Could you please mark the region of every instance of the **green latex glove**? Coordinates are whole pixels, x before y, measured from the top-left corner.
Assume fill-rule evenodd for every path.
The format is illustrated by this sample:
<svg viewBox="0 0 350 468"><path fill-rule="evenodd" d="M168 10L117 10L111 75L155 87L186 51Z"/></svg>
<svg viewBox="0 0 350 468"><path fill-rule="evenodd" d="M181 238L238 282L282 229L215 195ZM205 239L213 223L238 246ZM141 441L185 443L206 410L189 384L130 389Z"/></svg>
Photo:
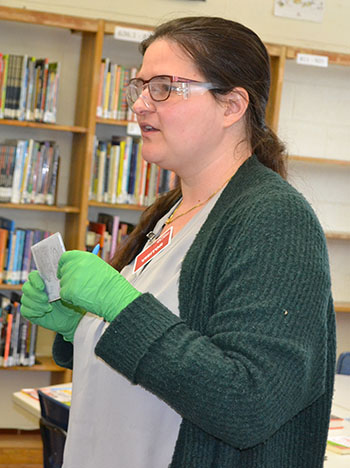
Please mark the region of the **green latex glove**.
<svg viewBox="0 0 350 468"><path fill-rule="evenodd" d="M30 321L43 327L56 332L62 335L66 341L73 341L75 331L80 321L86 312L70 304L65 304L61 299L50 303L49 304L44 282L37 271L32 271L29 275L27 280L22 287L23 294L21 298L21 314Z"/></svg>
<svg viewBox="0 0 350 468"><path fill-rule="evenodd" d="M57 276L60 280L60 293L62 300L83 308L101 317L110 322L128 305L141 294L117 271L111 266L96 255L88 252L74 250L63 253L59 260Z"/></svg>

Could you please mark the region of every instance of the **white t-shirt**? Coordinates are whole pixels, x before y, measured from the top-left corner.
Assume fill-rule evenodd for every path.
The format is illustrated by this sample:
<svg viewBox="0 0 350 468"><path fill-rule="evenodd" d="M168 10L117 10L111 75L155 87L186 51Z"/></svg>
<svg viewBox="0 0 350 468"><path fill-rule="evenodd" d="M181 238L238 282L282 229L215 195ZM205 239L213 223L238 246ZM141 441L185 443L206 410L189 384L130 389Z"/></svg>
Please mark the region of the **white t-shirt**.
<svg viewBox="0 0 350 468"><path fill-rule="evenodd" d="M94 348L108 324L99 318L88 313L81 321L75 333L74 342L74 364L72 402L70 412L68 434L65 448L63 468L165 468L170 464L178 434L181 418L176 412L160 399L140 386L131 384L128 380L95 355ZM172 240L170 244L139 271L133 274L133 263L123 269L122 274L139 292L150 292L175 314L179 315L178 304L178 281L183 258L220 194L218 192ZM153 231L158 236L172 210L158 222Z"/></svg>

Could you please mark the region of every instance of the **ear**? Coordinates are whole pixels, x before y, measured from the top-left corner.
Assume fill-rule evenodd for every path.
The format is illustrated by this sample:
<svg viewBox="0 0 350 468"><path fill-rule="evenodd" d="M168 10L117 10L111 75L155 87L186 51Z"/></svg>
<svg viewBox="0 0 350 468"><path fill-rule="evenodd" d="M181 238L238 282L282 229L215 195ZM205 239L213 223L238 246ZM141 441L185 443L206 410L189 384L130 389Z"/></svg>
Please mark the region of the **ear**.
<svg viewBox="0 0 350 468"><path fill-rule="evenodd" d="M225 126L230 126L241 120L245 113L249 103L249 97L248 93L245 89L240 87L237 87L223 97L224 118L225 122Z"/></svg>

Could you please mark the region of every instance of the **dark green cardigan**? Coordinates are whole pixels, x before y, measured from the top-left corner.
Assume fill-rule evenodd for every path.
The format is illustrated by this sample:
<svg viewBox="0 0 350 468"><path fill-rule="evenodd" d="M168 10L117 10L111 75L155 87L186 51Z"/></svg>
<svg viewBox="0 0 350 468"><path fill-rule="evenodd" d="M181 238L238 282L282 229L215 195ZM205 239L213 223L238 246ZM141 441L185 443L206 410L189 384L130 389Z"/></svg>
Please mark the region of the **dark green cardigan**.
<svg viewBox="0 0 350 468"><path fill-rule="evenodd" d="M96 354L134 383L142 386L157 395L177 411L183 418L171 468L321 468L323 464L332 395L335 358L335 325L326 242L321 228L311 208L302 196L287 183L252 157L237 172L214 207L183 261L179 287L180 318L174 315L150 294L143 294L126 308L110 325L96 346ZM58 337L54 345L54 355L58 363L68 365L71 359L71 348Z"/></svg>

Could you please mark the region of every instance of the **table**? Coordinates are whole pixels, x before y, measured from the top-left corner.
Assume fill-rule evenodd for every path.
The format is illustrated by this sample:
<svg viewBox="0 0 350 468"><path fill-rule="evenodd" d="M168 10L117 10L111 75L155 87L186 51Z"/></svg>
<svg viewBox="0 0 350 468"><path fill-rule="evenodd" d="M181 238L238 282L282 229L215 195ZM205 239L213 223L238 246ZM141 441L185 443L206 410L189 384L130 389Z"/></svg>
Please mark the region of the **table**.
<svg viewBox="0 0 350 468"><path fill-rule="evenodd" d="M344 429L341 430L337 429L337 434L350 434L350 376L337 374L335 377L335 389L332 408L332 414L348 419L344 423ZM13 398L14 402L40 419L40 406L39 401L20 391L13 394ZM341 455L327 450L326 455L327 458L324 464L324 468L350 468L350 455ZM62 384L51 386L57 388L62 387L66 387L70 384Z"/></svg>
<svg viewBox="0 0 350 468"><path fill-rule="evenodd" d="M32 397L22 391L18 391L12 395L13 401L21 407L39 419L41 415L41 412L39 400ZM61 389L59 388L65 389L71 387L71 383L65 383L63 384L58 384L47 387L46 388Z"/></svg>
<svg viewBox="0 0 350 468"><path fill-rule="evenodd" d="M339 429L333 430L337 435L350 434L350 376L337 374L335 377L335 389L332 407L332 414L348 419L344 421L344 429ZM341 455L327 450L326 453L327 458L324 464L324 468L350 468L350 454L346 455Z"/></svg>

